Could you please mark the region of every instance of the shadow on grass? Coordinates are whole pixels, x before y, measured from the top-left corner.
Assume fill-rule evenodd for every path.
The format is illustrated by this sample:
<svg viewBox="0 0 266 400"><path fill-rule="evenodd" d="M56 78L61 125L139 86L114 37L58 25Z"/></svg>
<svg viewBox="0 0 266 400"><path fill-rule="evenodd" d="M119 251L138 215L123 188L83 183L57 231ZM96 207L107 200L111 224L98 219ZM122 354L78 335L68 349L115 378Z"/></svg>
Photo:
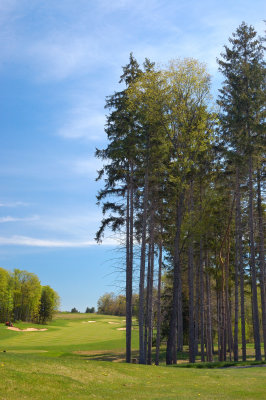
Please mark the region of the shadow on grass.
<svg viewBox="0 0 266 400"><path fill-rule="evenodd" d="M87 360L99 361L120 362L125 362L126 356L126 355L125 351L117 351L107 350L103 351L77 351L73 353ZM132 358L133 362L137 363L138 361L138 350L132 350Z"/></svg>
<svg viewBox="0 0 266 400"><path fill-rule="evenodd" d="M234 362L233 360L227 359L227 361L223 362L218 361L218 353L216 349L213 354L214 358L214 362L201 362L201 358L199 353L194 364L189 363L189 355L188 346L184 346L184 351L177 353L177 365L172 366L191 368L223 368L233 366L240 366L265 364L265 361L257 362L254 359L254 355L247 355L247 359L246 362L241 361L241 356L239 362ZM93 350L87 351L85 350L75 351L72 353L87 360L101 361L118 362L125 362L126 356L126 352L122 349L120 350ZM166 353L166 346L162 346L160 353L159 361L161 365L165 365ZM132 350L131 357L133 363L138 363L139 354L139 350ZM152 364L156 363L155 362L155 349L153 349L152 360Z"/></svg>

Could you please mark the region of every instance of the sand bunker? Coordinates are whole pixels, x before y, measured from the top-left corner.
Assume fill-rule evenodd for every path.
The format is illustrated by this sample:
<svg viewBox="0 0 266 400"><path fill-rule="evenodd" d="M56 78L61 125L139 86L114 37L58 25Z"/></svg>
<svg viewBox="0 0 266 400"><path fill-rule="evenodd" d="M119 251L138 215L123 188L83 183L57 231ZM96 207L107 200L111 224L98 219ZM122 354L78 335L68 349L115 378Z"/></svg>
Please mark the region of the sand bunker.
<svg viewBox="0 0 266 400"><path fill-rule="evenodd" d="M107 323L111 324L121 324L119 322L115 322L110 321L110 322Z"/></svg>
<svg viewBox="0 0 266 400"><path fill-rule="evenodd" d="M47 331L47 328L40 329L34 328L18 329L20 328L14 327L7 327L7 329L15 331L25 332L28 331L26 332L31 331Z"/></svg>
<svg viewBox="0 0 266 400"><path fill-rule="evenodd" d="M92 320L90 321L82 321L82 323L92 323L97 322Z"/></svg>
<svg viewBox="0 0 266 400"><path fill-rule="evenodd" d="M124 328L117 328L117 330L122 331L126 331L126 330L125 326ZM133 326L132 329L133 330L134 330Z"/></svg>

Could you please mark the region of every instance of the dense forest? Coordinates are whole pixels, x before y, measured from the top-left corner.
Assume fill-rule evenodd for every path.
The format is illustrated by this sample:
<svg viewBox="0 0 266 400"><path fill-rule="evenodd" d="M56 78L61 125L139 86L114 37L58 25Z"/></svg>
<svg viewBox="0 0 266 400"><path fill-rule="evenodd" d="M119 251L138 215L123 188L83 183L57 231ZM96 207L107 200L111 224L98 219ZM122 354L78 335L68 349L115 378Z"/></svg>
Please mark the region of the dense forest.
<svg viewBox="0 0 266 400"><path fill-rule="evenodd" d="M107 119L106 130L108 143L105 149L96 149L96 156L103 160L104 167L99 171L98 180L103 179L103 187L98 194L97 201L102 206L103 218L95 239L100 242L107 227L124 239L126 280L126 361L131 362L132 300L132 283L138 281L139 360L141 364L152 364L152 345L156 342L156 364L158 364L162 339L166 339L166 364L177 363L177 356L185 344L189 344L189 361L194 362L197 355L204 361L213 361L214 343L218 348L219 361L224 361L229 358L247 360L247 339L254 342L256 360L262 360L261 343L264 342L264 358L266 354L266 338L265 273L263 220L265 213L265 204L263 200L265 132L265 72L263 39L258 37L253 27L243 22L233 34L217 62L223 79L216 102L211 96L211 81L205 65L192 58L174 60L160 68L147 58L141 68L131 53L129 63L124 67L120 82L124 89L106 98Z"/></svg>
<svg viewBox="0 0 266 400"><path fill-rule="evenodd" d="M15 269L12 273L0 267L0 322L15 321L20 321L33 322L43 324L51 320L54 314L58 310L59 304L59 296L49 285L42 286L39 279L35 274Z"/></svg>

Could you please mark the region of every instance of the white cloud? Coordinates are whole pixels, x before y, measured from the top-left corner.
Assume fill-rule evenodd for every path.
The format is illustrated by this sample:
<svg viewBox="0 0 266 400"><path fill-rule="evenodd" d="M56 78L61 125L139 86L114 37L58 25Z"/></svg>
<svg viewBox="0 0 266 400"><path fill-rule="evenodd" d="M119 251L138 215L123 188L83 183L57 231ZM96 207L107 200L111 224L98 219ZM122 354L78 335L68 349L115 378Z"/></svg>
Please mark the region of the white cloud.
<svg viewBox="0 0 266 400"><path fill-rule="evenodd" d="M104 135L104 126L106 122L106 119L104 114L93 112L93 110L85 106L81 106L70 111L67 118L67 122L58 130L58 134L64 138L73 139L85 139L94 141L101 139Z"/></svg>
<svg viewBox="0 0 266 400"><path fill-rule="evenodd" d="M95 157L91 157L87 159L79 159L74 161L71 166L72 169L76 174L81 175L92 176L96 178L97 174L97 171L101 169L103 165L101 161Z"/></svg>
<svg viewBox="0 0 266 400"><path fill-rule="evenodd" d="M0 223L17 222L29 222L39 220L39 216L35 215L37 216L27 217L16 217L8 216L0 217Z"/></svg>
<svg viewBox="0 0 266 400"><path fill-rule="evenodd" d="M55 248L79 248L91 246L98 245L95 241L68 241L62 240L42 239L25 236L19 236L15 235L8 238L4 237L0 237L0 245L10 245L27 246L34 247ZM115 239L107 239L103 241L103 245L113 246L118 244Z"/></svg>
<svg viewBox="0 0 266 400"><path fill-rule="evenodd" d="M16 207L25 206L29 206L29 203L21 202L22 201L17 201L15 202L0 202L0 207Z"/></svg>
<svg viewBox="0 0 266 400"><path fill-rule="evenodd" d="M90 66L95 64L99 59L100 54L98 48L97 41L93 41L90 36L81 36L77 35L73 37L66 32L62 32L60 33L53 33L51 37L47 37L42 40L36 41L30 44L26 50L26 52L30 58L32 63L38 67L39 72L38 79L49 79L62 80L74 74L85 72L87 72Z"/></svg>

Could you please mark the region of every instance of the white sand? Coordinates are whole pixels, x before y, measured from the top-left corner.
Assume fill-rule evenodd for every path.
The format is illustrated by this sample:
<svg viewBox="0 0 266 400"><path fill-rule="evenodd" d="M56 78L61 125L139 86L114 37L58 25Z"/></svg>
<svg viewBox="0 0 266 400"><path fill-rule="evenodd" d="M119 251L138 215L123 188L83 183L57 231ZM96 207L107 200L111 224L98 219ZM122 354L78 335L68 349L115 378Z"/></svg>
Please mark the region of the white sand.
<svg viewBox="0 0 266 400"><path fill-rule="evenodd" d="M15 331L25 332L28 331L26 332L31 331L47 331L47 328L40 329L34 328L18 329L20 328L14 327L7 327L7 329Z"/></svg>
<svg viewBox="0 0 266 400"><path fill-rule="evenodd" d="M82 321L82 323L93 323L97 321L95 321Z"/></svg>

